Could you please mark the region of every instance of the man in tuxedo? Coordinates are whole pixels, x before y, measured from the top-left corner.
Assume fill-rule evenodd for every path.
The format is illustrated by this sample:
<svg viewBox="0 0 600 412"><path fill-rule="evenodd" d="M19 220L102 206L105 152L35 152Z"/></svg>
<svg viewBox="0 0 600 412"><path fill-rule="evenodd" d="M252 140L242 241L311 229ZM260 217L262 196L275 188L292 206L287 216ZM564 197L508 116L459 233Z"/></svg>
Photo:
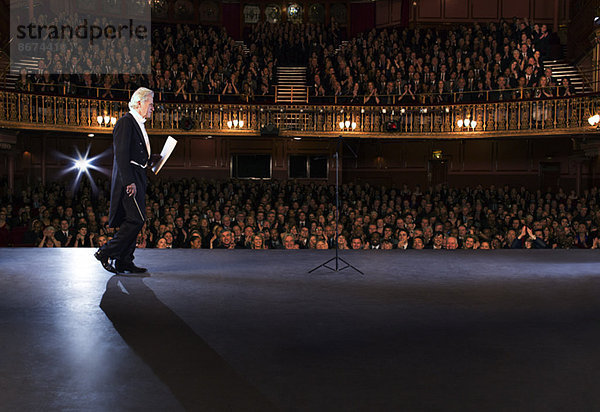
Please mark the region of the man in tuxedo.
<svg viewBox="0 0 600 412"><path fill-rule="evenodd" d="M537 82L537 79L535 75L533 66L532 65L528 65L525 70L525 74L524 76L526 80L526 86L527 88L531 88L535 86Z"/></svg>
<svg viewBox="0 0 600 412"><path fill-rule="evenodd" d="M60 220L60 229L55 232L55 239L60 243L61 247L68 247L73 246L72 238L73 238L68 220L64 218Z"/></svg>
<svg viewBox="0 0 600 412"><path fill-rule="evenodd" d="M157 155L151 156L150 142L143 122L152 116L154 91L141 87L134 92L129 103L130 112L126 114L118 120L113 130L113 147L114 155L111 188L111 193L109 217L109 227L120 227L113 239L100 248L94 255L106 270L113 273L122 273L126 271L133 273L142 273L147 269L136 266L133 262L137 236L145 222L146 218L145 196L147 180L145 168L150 167L151 160L156 161L161 157ZM108 262L112 258L115 262L114 267Z"/></svg>

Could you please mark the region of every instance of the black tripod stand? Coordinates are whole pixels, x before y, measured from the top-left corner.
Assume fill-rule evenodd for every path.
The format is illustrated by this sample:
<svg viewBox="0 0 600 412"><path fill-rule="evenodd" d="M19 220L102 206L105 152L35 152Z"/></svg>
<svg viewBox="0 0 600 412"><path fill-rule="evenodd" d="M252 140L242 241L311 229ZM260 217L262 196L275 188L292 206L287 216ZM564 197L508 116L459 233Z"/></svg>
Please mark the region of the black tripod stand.
<svg viewBox="0 0 600 412"><path fill-rule="evenodd" d="M338 272L348 268L352 268L364 276L364 273L339 256L339 245L338 241L339 235L338 224L339 226L339 210L340 206L339 197L339 155L342 143L342 135L338 136L336 152L334 156L336 160L336 210L335 217L336 223L335 232L336 236L335 243L335 256L325 262L310 270L309 274L322 267ZM346 146L352 153L356 158L356 155L349 146ZM335 261L335 267L329 266L330 262L332 262ZM343 265L339 265L341 261Z"/></svg>

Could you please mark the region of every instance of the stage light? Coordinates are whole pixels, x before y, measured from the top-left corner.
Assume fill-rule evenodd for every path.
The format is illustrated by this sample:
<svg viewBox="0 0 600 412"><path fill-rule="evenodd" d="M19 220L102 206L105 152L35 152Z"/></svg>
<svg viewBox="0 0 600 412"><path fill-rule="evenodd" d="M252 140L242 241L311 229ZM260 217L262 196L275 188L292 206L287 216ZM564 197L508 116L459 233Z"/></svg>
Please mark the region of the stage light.
<svg viewBox="0 0 600 412"><path fill-rule="evenodd" d="M356 122L352 122L351 125L352 130L355 130L357 126L357 123Z"/></svg>
<svg viewBox="0 0 600 412"><path fill-rule="evenodd" d="M468 127L466 128L470 127L470 121L469 119L465 119L463 123L465 127Z"/></svg>
<svg viewBox="0 0 600 412"><path fill-rule="evenodd" d="M344 122L342 121L343 122L339 122L339 125L340 129L344 129Z"/></svg>
<svg viewBox="0 0 600 412"><path fill-rule="evenodd" d="M239 121L238 123L240 128L242 128L244 126L244 122L243 120L239 120Z"/></svg>
<svg viewBox="0 0 600 412"><path fill-rule="evenodd" d="M349 120L346 120L344 123L345 127L348 128L350 127L351 123Z"/></svg>
<svg viewBox="0 0 600 412"><path fill-rule="evenodd" d="M472 121L471 122L471 126L474 130L476 128L477 124L478 123L474 120Z"/></svg>
<svg viewBox="0 0 600 412"><path fill-rule="evenodd" d="M113 127L114 127L117 121L117 118L115 117L111 117L110 122Z"/></svg>
<svg viewBox="0 0 600 412"><path fill-rule="evenodd" d="M95 135L92 133L91 133L87 135L89 136L87 137L93 138Z"/></svg>
<svg viewBox="0 0 600 412"><path fill-rule="evenodd" d="M103 118L105 124L106 124L107 126L110 121L110 117L109 115L105 115Z"/></svg>
<svg viewBox="0 0 600 412"><path fill-rule="evenodd" d="M231 129L233 124L234 123L230 120L226 122L228 123L227 124L228 128L229 128Z"/></svg>
<svg viewBox="0 0 600 412"><path fill-rule="evenodd" d="M89 168L90 164L89 160L86 158L82 158L75 160L73 163L75 167L76 168L82 172L87 172L88 168Z"/></svg>
<svg viewBox="0 0 600 412"><path fill-rule="evenodd" d="M463 126L463 120L461 119L460 118L457 122L457 126L460 128L464 127Z"/></svg>
<svg viewBox="0 0 600 412"><path fill-rule="evenodd" d="M401 108L400 112L401 114L405 114L406 110L403 108Z"/></svg>
<svg viewBox="0 0 600 412"><path fill-rule="evenodd" d="M101 154L91 157L89 155L91 145L88 145L85 154L81 154L77 148L75 148L76 155L73 157L68 156L61 153L57 153L57 156L68 161L71 167L68 167L59 174L62 175L73 171L77 172L73 185L73 189L76 189L83 175L87 176L93 190L97 190L95 183L90 174L91 170L98 171L110 177L110 172L96 165L95 162L99 159L106 155L109 155L113 148L108 148Z"/></svg>
<svg viewBox="0 0 600 412"><path fill-rule="evenodd" d="M591 126L595 126L599 124L597 123L600 123L600 115L598 114L595 115L588 118L588 122Z"/></svg>
<svg viewBox="0 0 600 412"><path fill-rule="evenodd" d="M236 119L234 119L233 122L233 126L237 128L238 124L238 120Z"/></svg>
<svg viewBox="0 0 600 412"><path fill-rule="evenodd" d="M383 108L382 111L383 114L387 114L385 113L387 112L385 108Z"/></svg>
<svg viewBox="0 0 600 412"><path fill-rule="evenodd" d="M97 121L99 125L102 125L103 121L103 116L99 116L101 115L97 116Z"/></svg>

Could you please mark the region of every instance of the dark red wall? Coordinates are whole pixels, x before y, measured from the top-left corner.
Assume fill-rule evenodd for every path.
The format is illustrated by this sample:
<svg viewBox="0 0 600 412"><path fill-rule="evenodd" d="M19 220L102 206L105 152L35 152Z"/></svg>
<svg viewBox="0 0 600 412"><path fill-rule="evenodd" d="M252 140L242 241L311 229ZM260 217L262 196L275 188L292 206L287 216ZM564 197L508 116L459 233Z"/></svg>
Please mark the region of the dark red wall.
<svg viewBox="0 0 600 412"><path fill-rule="evenodd" d="M554 0L418 0L417 5L413 7L412 0L410 7L410 22L435 23L489 21L497 21L502 18L512 20L513 17L527 18L533 21L552 25L554 17ZM569 18L568 0L559 0L557 12L560 24ZM403 0L382 0L388 2L399 2Z"/></svg>
<svg viewBox="0 0 600 412"><path fill-rule="evenodd" d="M241 7L239 3L223 3L221 7L222 13L222 24L226 29L228 34L236 40L241 40Z"/></svg>
<svg viewBox="0 0 600 412"><path fill-rule="evenodd" d="M362 3L350 3L350 17L349 36L353 38L356 34L369 31L375 27L375 21L376 3L372 2L366 2Z"/></svg>
<svg viewBox="0 0 600 412"><path fill-rule="evenodd" d="M560 169L560 184L566 188L575 188L577 164L573 159L573 143L569 137L546 138L435 140L353 140L348 143L359 156L355 160L347 150L342 156L342 177L344 182L363 181L379 184L420 184L425 187L428 182L428 164L434 150L441 150L448 164L448 183L453 186L492 185L524 185L534 190L540 186L542 177L540 165L545 162L556 162ZM284 180L288 175L288 158L290 154L327 154L330 159L329 182L335 182L333 154L336 146L335 142L327 139L305 139L298 141L289 138L273 137L223 137L211 138L187 136L181 137L174 154L161 174L166 177L190 176L224 179L230 176L230 159L233 154L271 154L273 161L273 177ZM91 156L107 151L107 155L98 164L110 170L112 159L110 152L111 140L109 136L101 136L90 139L49 132L46 136L32 135L20 137L19 147L32 153L31 159L21 155L17 156L16 177L22 180L29 175L31 183L41 177L43 147L45 147L46 177L51 180L66 168L67 164L57 156L57 152L73 155L75 146L82 152L91 142ZM600 166L596 160L584 162L582 172L582 188L599 183L593 180ZM165 137L152 137L152 147L161 147ZM0 161L0 168L5 169L7 164ZM0 170L0 174L5 175L6 170Z"/></svg>

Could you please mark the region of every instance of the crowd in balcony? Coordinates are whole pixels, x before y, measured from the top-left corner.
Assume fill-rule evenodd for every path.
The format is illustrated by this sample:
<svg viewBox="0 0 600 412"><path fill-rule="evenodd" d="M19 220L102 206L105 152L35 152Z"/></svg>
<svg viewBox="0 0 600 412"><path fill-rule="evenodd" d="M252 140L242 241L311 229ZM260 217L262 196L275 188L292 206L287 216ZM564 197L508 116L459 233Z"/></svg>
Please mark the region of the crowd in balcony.
<svg viewBox="0 0 600 412"><path fill-rule="evenodd" d="M596 187L577 196L574 191L529 191L522 187L488 187L454 188L439 186L429 190L405 186L390 188L371 185L343 184L340 191L339 223L336 230L335 187L324 183L300 183L292 181L212 181L186 179L170 182L156 180L149 183L146 205L147 222L138 238L138 248L315 249L331 249L338 245L342 249L520 249L525 248L542 249L599 248L598 228L600 224L600 191ZM108 227L109 180L97 180L97 189L92 191L88 182L75 191L58 182L28 188L13 196L8 196L6 185L0 187L0 246L79 247L99 247L111 238L115 230Z"/></svg>
<svg viewBox="0 0 600 412"><path fill-rule="evenodd" d="M549 55L551 34L545 24L536 24L524 19L514 19L513 23L504 20L497 23L466 25L450 30L432 28L416 30L400 29L371 30L352 39L343 45L337 54L311 55L308 68L312 85L311 94L324 101L333 95L343 102L361 104L441 104L451 102L497 101L573 95L575 91L566 78L558 79L553 76L551 69L543 66Z"/></svg>
<svg viewBox="0 0 600 412"><path fill-rule="evenodd" d="M496 23L464 25L452 29L426 28L412 30L400 28L372 30L344 42L335 21L329 24L258 23L245 38L246 47L226 34L225 29L190 25L163 25L152 28L152 55L129 56L129 49L99 48L83 52L85 57L80 59L70 54L48 53L34 73L21 72L16 89L48 93L61 93L111 99L124 99L140 85L157 91L157 100L189 102L273 102L277 66L296 65L306 66L311 102L371 105L383 104L440 104L452 102L493 101L574 95L574 89L566 78L557 79L544 64L544 59L549 55L551 34L545 24L537 24L526 19L515 19ZM151 74L119 74L123 62L139 67L151 67ZM101 62L110 74L100 75L101 69L95 62ZM67 68L79 74L56 74Z"/></svg>

